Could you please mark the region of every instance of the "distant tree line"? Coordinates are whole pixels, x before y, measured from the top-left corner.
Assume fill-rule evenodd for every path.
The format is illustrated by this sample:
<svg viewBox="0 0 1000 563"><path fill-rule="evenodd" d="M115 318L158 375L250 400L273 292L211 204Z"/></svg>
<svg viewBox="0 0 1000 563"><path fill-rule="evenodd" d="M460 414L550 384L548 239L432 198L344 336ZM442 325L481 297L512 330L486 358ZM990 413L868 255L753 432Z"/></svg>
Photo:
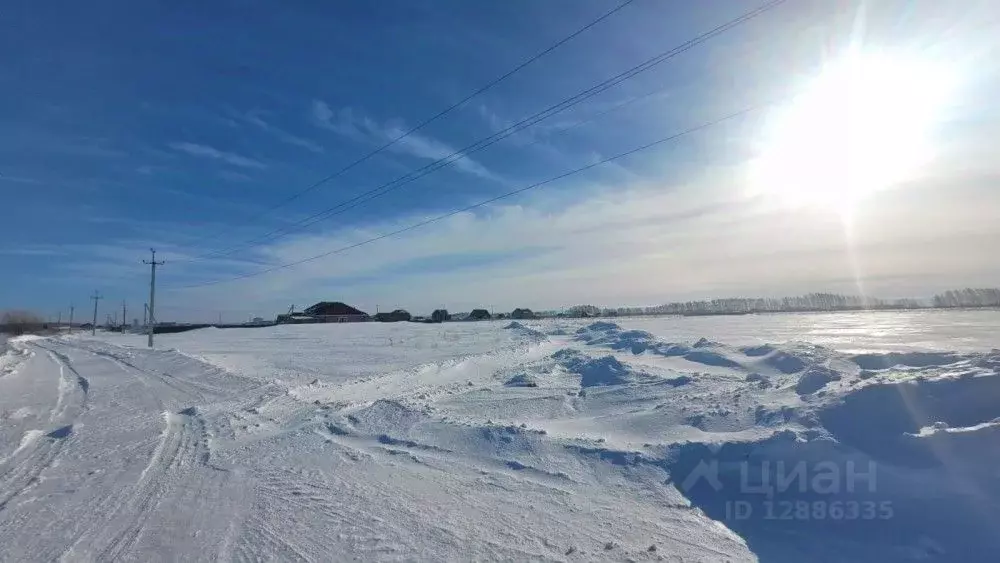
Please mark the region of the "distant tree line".
<svg viewBox="0 0 1000 563"><path fill-rule="evenodd" d="M810 293L800 296L773 298L729 298L671 303L650 308L657 314L705 315L716 314L734 314L764 312L834 311L866 309L901 309L918 308L922 305L914 299L903 299L891 300L862 296L825 293Z"/></svg>
<svg viewBox="0 0 1000 563"><path fill-rule="evenodd" d="M811 293L799 296L774 298L726 298L677 302L647 307L600 308L593 305L577 305L559 312L546 312L543 316L587 317L610 316L664 315L722 315L776 312L813 312L834 311L939 308L968 307L1000 307L1000 289L967 289L953 290L937 295L930 301L909 298L889 299L829 293Z"/></svg>
<svg viewBox="0 0 1000 563"><path fill-rule="evenodd" d="M935 295L932 300L933 306L941 308L970 307L1000 307L1000 289L996 288L965 288L957 290L950 290L940 294Z"/></svg>
<svg viewBox="0 0 1000 563"><path fill-rule="evenodd" d="M0 317L0 333L4 333L16 336L40 331L47 328L43 320L36 315L28 311L20 310L5 311Z"/></svg>

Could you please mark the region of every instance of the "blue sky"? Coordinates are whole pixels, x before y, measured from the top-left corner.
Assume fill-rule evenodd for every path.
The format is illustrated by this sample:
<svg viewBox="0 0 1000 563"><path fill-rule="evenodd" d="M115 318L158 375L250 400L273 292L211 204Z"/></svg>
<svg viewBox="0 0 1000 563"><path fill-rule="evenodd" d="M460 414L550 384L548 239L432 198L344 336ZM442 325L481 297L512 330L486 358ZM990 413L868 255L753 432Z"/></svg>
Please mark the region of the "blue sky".
<svg viewBox="0 0 1000 563"><path fill-rule="evenodd" d="M514 136L389 194L306 229L212 260L193 259L258 237L434 161L757 6L751 2L639 0L430 126L290 204L269 212L269 208L438 112L615 6L608 0L269 2L240 0L215 2L15 2L5 7L0 38L0 182L6 228L0 247L0 308L29 307L49 316L73 303L82 308L93 290L140 311L149 272L140 263L153 245L168 263L161 271L160 319L242 318L326 299L341 299L366 308L404 306L419 312L443 304L456 311L480 304L545 308L577 303L644 304L695 297L853 289L857 270L845 267L841 218L817 208L789 210L744 196L742 167L754 153L766 113L729 122L533 192L382 241L279 272L196 289L182 286L229 278L328 251L558 174L790 91L859 37L867 45L958 61L968 69L935 131L939 156L904 190L885 190L856 212L854 242L863 259L868 290L885 295L922 294L952 285L995 284L1000 270L984 251L999 233L990 226L997 170L983 160L996 129L996 41L988 32L998 9L987 2L948 7L939 2L869 2L858 32L858 4L795 0Z"/></svg>

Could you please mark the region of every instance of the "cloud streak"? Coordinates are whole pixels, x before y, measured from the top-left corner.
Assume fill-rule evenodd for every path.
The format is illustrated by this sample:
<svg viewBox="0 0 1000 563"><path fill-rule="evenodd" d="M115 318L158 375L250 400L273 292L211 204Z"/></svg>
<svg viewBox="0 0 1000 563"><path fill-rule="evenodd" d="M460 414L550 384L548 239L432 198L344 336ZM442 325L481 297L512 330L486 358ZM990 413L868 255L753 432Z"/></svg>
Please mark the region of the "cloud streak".
<svg viewBox="0 0 1000 563"><path fill-rule="evenodd" d="M431 161L436 161L453 155L458 149L436 139L417 133L411 133L403 138L409 128L398 122L381 124L367 116L357 114L352 108L344 108L335 113L324 101L314 100L312 107L312 115L315 125L356 141L379 146L400 139L386 150ZM507 183L503 178L472 158L466 157L455 160L449 165L460 171L485 179L502 183Z"/></svg>
<svg viewBox="0 0 1000 563"><path fill-rule="evenodd" d="M256 114L251 113L242 117L245 121L272 135L281 142L290 145L302 148L318 154L324 153L325 149L317 143L308 139L294 135L266 121Z"/></svg>
<svg viewBox="0 0 1000 563"><path fill-rule="evenodd" d="M173 150L194 156L222 161L231 165L245 168L260 169L264 169L267 167L263 162L244 156L235 153L223 151L210 146L187 142L174 142L167 145Z"/></svg>

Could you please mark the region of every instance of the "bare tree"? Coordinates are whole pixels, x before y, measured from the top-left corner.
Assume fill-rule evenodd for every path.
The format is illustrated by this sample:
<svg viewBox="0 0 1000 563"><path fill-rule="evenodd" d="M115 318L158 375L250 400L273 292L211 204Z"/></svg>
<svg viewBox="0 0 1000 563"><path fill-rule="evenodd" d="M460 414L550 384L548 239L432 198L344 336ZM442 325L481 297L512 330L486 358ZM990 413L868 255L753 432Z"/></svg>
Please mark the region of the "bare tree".
<svg viewBox="0 0 1000 563"><path fill-rule="evenodd" d="M45 328L45 324L40 317L28 311L22 310L10 310L4 312L0 320L0 332L5 332L14 336L30 333L39 332Z"/></svg>

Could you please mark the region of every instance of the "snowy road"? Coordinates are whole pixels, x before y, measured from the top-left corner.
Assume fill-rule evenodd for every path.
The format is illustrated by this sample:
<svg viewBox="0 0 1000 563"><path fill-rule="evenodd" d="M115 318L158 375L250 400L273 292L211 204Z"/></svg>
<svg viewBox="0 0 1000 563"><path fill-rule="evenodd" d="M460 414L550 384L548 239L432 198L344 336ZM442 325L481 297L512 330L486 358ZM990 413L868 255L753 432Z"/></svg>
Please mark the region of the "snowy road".
<svg viewBox="0 0 1000 563"><path fill-rule="evenodd" d="M996 443L1000 433L1000 357L995 353L898 352L849 355L809 344L734 347L705 340L677 343L612 323L513 325L473 323L437 325L333 325L220 331L212 329L162 337L162 349L146 350L138 336L14 339L0 369L0 561L88 561L573 560L728 561L757 560L990 560L998 546L990 525L1000 514ZM773 491L763 499L738 480L748 463L758 472L777 463L878 464L878 486L862 492ZM763 508L805 500L824 508L876 501L890 512L866 518L764 518ZM729 512L737 501L757 510L754 517L736 518ZM703 467L715 468L699 489L687 479Z"/></svg>
<svg viewBox="0 0 1000 563"><path fill-rule="evenodd" d="M617 489L591 491L587 483L546 472L513 469L505 460L408 443L391 443L381 435L349 436L324 421L324 409L290 397L282 386L232 375L177 353L121 348L84 340L41 340L23 343L24 365L0 380L5 450L0 451L0 522L4 560L292 560L315 561L352 559L553 559L572 551L602 551L609 541L618 549L646 550L653 544L677 553L717 555L719 559L750 557L741 540L684 505L681 495L655 483L652 491ZM366 412L374 426L400 416L395 403L384 403Z"/></svg>

